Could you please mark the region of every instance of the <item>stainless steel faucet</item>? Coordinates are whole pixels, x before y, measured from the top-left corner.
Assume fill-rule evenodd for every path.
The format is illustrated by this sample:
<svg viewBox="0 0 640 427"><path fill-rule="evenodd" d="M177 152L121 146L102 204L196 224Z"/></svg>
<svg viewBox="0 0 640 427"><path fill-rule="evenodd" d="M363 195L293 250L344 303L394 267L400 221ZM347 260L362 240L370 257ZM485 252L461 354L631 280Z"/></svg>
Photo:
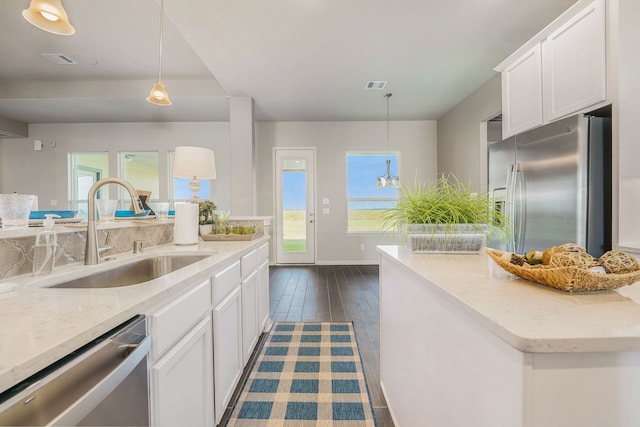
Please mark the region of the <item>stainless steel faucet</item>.
<svg viewBox="0 0 640 427"><path fill-rule="evenodd" d="M139 214L145 212L137 195L135 188L128 182L122 179L110 177L102 179L93 184L88 193L88 218L84 265L94 265L100 263L99 251L96 226L96 214L95 199L97 191L103 186L112 183L122 185L129 193L135 214Z"/></svg>

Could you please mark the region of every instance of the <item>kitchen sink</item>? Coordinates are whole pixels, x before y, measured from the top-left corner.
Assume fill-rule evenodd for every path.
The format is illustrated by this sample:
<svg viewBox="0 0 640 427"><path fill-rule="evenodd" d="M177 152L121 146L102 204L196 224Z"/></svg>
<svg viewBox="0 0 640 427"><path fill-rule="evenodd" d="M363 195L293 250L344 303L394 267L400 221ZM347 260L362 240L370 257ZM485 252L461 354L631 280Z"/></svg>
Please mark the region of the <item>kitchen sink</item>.
<svg viewBox="0 0 640 427"><path fill-rule="evenodd" d="M115 267L111 269L92 274L87 276L50 286L52 288L105 288L120 287L134 285L158 278L206 258L212 255L168 255L151 257Z"/></svg>

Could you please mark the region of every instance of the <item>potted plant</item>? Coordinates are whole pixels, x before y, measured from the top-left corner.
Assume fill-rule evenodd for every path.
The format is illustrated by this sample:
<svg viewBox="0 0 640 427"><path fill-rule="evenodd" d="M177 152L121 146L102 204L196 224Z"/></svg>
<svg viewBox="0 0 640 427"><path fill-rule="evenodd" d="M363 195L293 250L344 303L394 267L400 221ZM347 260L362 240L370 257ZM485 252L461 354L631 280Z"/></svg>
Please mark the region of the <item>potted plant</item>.
<svg viewBox="0 0 640 427"><path fill-rule="evenodd" d="M382 217L382 231L407 234L407 246L414 252L443 252L476 253L486 244L489 232L503 233L503 226L507 221L504 211L495 208L501 204L487 194L474 193L453 175L441 176L429 185L417 185L413 187L403 187L396 207L385 212Z"/></svg>
<svg viewBox="0 0 640 427"><path fill-rule="evenodd" d="M217 208L215 204L211 201L207 200L201 200L199 203L199 226L201 235L209 234L212 232L214 220L214 212Z"/></svg>

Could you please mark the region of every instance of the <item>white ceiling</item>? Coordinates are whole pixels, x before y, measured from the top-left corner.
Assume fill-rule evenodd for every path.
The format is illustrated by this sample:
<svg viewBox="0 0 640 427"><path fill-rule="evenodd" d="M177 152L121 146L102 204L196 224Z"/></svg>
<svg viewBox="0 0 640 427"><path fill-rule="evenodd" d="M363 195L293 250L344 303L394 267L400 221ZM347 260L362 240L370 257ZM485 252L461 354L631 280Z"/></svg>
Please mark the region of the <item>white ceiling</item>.
<svg viewBox="0 0 640 427"><path fill-rule="evenodd" d="M30 0L2 0L0 10L0 116L28 123L160 121L229 121L229 96L251 96L255 101L256 121L379 120L386 116L384 93L391 92L391 118L407 120L437 119L494 75L493 67L575 2L573 0L165 0L163 78L174 105L167 107L154 106L145 101L158 70L159 0L62 0L77 34L70 36L56 36L33 27L20 16ZM42 57L43 52L78 56L80 65L56 65ZM364 90L368 80L388 80L388 87L382 91ZM88 58L98 60L94 66Z"/></svg>

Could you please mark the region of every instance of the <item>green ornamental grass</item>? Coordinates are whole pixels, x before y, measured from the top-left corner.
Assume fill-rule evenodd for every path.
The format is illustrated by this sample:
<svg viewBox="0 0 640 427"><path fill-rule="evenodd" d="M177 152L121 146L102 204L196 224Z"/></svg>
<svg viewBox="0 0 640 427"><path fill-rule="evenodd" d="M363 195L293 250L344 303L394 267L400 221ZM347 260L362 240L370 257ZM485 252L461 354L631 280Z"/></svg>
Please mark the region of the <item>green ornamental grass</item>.
<svg viewBox="0 0 640 427"><path fill-rule="evenodd" d="M382 218L381 230L394 232L400 230L405 226L413 224L442 224L446 225L459 224L470 224L485 225L491 227L505 224L507 219L503 211L495 209L496 199L484 194L472 192L469 187L460 182L454 175L452 174L447 176L443 175L429 185L425 184L402 188L396 208L385 211Z"/></svg>

